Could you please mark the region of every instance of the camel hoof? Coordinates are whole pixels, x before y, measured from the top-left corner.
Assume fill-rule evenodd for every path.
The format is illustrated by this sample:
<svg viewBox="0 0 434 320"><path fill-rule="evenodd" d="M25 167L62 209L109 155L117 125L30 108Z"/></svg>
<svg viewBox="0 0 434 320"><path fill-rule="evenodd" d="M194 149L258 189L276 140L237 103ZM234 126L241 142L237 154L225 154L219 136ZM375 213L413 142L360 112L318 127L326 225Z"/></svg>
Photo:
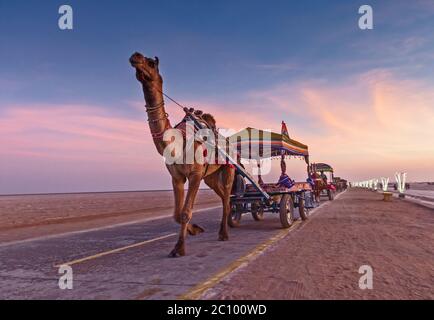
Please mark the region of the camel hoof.
<svg viewBox="0 0 434 320"><path fill-rule="evenodd" d="M193 236L197 235L206 231L201 227L195 224L191 225L189 225L187 231L188 229L188 233Z"/></svg>
<svg viewBox="0 0 434 320"><path fill-rule="evenodd" d="M185 252L184 250L180 250L176 248L172 250L169 255L170 258L175 258L183 256L185 256Z"/></svg>
<svg viewBox="0 0 434 320"><path fill-rule="evenodd" d="M228 235L219 235L219 241L228 241L229 239Z"/></svg>

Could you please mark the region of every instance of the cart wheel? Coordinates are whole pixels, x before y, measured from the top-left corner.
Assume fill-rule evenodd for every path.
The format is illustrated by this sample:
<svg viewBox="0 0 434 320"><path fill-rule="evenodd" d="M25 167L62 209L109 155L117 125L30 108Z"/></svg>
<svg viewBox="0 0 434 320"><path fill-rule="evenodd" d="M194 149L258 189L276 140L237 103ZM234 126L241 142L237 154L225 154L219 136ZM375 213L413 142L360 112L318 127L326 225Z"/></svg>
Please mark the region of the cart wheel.
<svg viewBox="0 0 434 320"><path fill-rule="evenodd" d="M305 208L305 202L304 198L300 197L299 198L299 204L298 202L299 210L299 214L302 220L307 220L308 218L308 209Z"/></svg>
<svg viewBox="0 0 434 320"><path fill-rule="evenodd" d="M262 221L264 218L264 208L259 204L261 203L252 203L251 207L251 211L253 219L256 221Z"/></svg>
<svg viewBox="0 0 434 320"><path fill-rule="evenodd" d="M243 210L243 206L240 204L234 204L236 205L232 205L230 214L228 216L228 225L233 228L237 227L239 226Z"/></svg>
<svg viewBox="0 0 434 320"><path fill-rule="evenodd" d="M333 191L329 189L328 191L327 189L327 194L330 201L332 201L334 199L334 195Z"/></svg>
<svg viewBox="0 0 434 320"><path fill-rule="evenodd" d="M238 173L235 177L234 182L232 188L231 194L235 195L240 196L244 195L246 188L246 183L243 177L239 174Z"/></svg>
<svg viewBox="0 0 434 320"><path fill-rule="evenodd" d="M293 224L294 218L294 204L291 195L287 194L284 194L281 199L280 204L280 220L283 227L284 228L289 228Z"/></svg>

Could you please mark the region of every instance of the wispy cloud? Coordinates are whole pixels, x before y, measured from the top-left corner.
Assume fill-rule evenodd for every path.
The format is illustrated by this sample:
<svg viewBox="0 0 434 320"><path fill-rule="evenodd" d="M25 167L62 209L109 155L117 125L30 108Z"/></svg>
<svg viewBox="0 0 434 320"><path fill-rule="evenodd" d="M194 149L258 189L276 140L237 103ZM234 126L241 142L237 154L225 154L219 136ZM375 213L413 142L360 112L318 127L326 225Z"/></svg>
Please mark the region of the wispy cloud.
<svg viewBox="0 0 434 320"><path fill-rule="evenodd" d="M434 127L434 93L431 85L415 80L403 80L388 70L378 69L349 79L347 85L338 85L313 81L300 84L281 85L263 92L255 92L254 97L263 101L269 113L279 113L291 123L290 131L294 131L309 145L313 161L328 161L335 165L342 174L351 177L363 178L370 174L386 174L398 169L408 171L414 180L434 179L434 132L428 128Z"/></svg>
<svg viewBox="0 0 434 320"><path fill-rule="evenodd" d="M93 106L75 105L54 106L50 105L34 105L30 106L11 106L2 111L2 117L0 121L0 133L4 143L7 147L0 150L1 154L43 149L57 151L52 153L47 152L47 156L77 156L85 151L89 152L93 150L97 153L99 151L119 148L123 149L125 144L134 145L142 145L147 141L141 138L142 133L147 130L143 122L119 118L109 114L101 108ZM69 151L64 153L61 151Z"/></svg>
<svg viewBox="0 0 434 320"><path fill-rule="evenodd" d="M272 63L268 64L259 64L255 65L256 68L264 70L268 70L276 72L281 72L297 70L298 69L298 65L294 63L277 63L273 64Z"/></svg>
<svg viewBox="0 0 434 320"><path fill-rule="evenodd" d="M170 186L168 179L161 178L161 174L165 169L161 157L155 150L146 121L142 118L134 119L124 118L95 105L41 105L9 105L2 109L0 119L0 193L79 191L88 190L123 190L157 188L166 188Z"/></svg>
<svg viewBox="0 0 434 320"><path fill-rule="evenodd" d="M198 106L216 117L218 126L236 131L248 126L280 131L280 120L285 120L288 124L291 137L309 145L312 161L330 162L336 169L337 174L352 179L362 179L378 175L392 175L395 170L408 171L410 180L434 180L434 131L429 129L434 127L434 92L431 84L418 80L403 79L388 69L376 69L348 79L345 85L313 80L274 86L261 91L247 92L238 101L227 104L199 100L185 101L185 105ZM170 181L161 157L155 151L144 116L136 118L127 118L93 105L10 105L2 108L0 120L0 162L2 173L0 192L7 192L13 178L17 191L32 180L44 181L45 177L55 174L58 184L65 186L75 179L77 185L88 185L97 190L104 190L106 185L111 185L115 190L120 185L126 189L141 188L169 187ZM290 165L290 174L298 179L303 179L305 170L302 162ZM183 117L182 111L168 104L167 108L173 125ZM126 105L143 109L142 101L129 101ZM275 168L267 179L272 181L278 173Z"/></svg>

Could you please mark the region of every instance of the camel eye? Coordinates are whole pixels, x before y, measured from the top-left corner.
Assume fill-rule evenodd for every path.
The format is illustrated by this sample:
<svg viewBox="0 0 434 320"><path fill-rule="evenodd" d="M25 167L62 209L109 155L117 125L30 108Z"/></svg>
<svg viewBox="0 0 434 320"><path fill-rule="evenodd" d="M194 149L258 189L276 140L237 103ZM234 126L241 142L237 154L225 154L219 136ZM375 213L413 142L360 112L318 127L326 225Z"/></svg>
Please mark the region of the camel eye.
<svg viewBox="0 0 434 320"><path fill-rule="evenodd" d="M152 68L156 67L155 66L155 63L151 60L148 60L148 66Z"/></svg>

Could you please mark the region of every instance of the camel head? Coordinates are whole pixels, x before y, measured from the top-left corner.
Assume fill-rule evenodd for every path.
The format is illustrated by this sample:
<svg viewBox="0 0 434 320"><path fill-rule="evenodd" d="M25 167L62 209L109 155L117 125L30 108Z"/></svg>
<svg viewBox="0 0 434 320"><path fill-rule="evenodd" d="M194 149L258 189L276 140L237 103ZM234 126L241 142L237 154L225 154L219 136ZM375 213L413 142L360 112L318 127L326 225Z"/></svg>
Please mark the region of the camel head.
<svg viewBox="0 0 434 320"><path fill-rule="evenodd" d="M156 59L148 58L137 52L131 56L129 60L131 64L136 70L136 79L144 85L147 86L153 82L157 81L161 82L162 79L159 73L159 61L158 57L154 57Z"/></svg>

